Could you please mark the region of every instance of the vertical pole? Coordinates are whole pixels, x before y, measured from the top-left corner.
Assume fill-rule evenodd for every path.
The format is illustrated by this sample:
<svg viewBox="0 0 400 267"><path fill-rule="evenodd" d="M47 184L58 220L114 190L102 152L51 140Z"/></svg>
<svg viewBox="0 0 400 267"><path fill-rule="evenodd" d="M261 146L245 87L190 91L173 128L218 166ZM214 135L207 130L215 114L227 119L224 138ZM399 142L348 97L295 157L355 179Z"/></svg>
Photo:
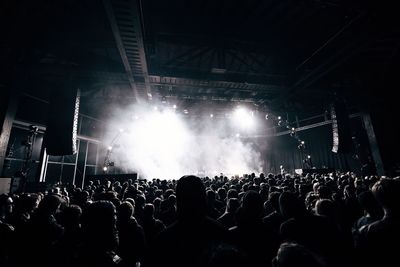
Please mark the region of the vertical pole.
<svg viewBox="0 0 400 267"><path fill-rule="evenodd" d="M80 147L80 142L81 142L79 138L77 141L78 142L77 151L75 162L74 168L74 172L73 176L72 185L75 185L76 173L77 169L78 159Z"/></svg>
<svg viewBox="0 0 400 267"><path fill-rule="evenodd" d="M83 172L82 183L81 187L83 190L85 181L86 169L86 164L87 160L88 152L89 141L86 141L86 149L85 153L84 166Z"/></svg>
<svg viewBox="0 0 400 267"><path fill-rule="evenodd" d="M60 167L61 168L60 173L59 180L59 184L63 183L62 182L62 178L64 163L63 165L65 157L66 156L62 156Z"/></svg>
<svg viewBox="0 0 400 267"><path fill-rule="evenodd" d="M45 182L47 173L48 161L49 156L48 155L46 151L46 148L42 147L41 155L40 160L41 162L41 166L39 178L39 182Z"/></svg>
<svg viewBox="0 0 400 267"><path fill-rule="evenodd" d="M370 148L375 165L376 169L378 175L382 176L385 175L384 168L377 141L376 138L371 118L369 113L363 113L362 117L367 134L369 142Z"/></svg>
<svg viewBox="0 0 400 267"><path fill-rule="evenodd" d="M18 103L18 95L10 88L4 85L0 85L0 177L3 172L3 167L7 152L7 148L15 115L17 111Z"/></svg>
<svg viewBox="0 0 400 267"><path fill-rule="evenodd" d="M95 166L96 164L95 170L95 174L97 174L98 166L99 151L99 144L96 144L96 159Z"/></svg>

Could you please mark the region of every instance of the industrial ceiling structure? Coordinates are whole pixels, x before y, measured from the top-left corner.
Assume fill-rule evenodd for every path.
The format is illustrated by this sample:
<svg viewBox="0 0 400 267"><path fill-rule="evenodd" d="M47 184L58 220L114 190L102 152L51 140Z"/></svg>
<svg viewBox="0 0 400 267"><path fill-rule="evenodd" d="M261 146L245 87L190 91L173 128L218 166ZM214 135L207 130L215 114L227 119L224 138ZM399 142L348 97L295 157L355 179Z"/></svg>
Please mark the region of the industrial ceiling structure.
<svg viewBox="0 0 400 267"><path fill-rule="evenodd" d="M87 113L94 113L93 108L112 103L127 104L139 101L165 101L187 107L195 103L212 103L228 105L240 102L250 103L262 110L268 110L310 114L321 113L336 95L345 98L351 107L364 108L372 103L384 103L390 91L390 84L395 78L399 62L400 32L394 7L391 1L383 1L378 6L375 1L307 0L248 0L244 1L226 0L95 0L33 1L24 0L20 1L4 1L0 4L2 35L0 58L1 64L2 86L10 84L22 91L45 99L50 91L65 87L59 85L68 82L82 89L82 108Z"/></svg>

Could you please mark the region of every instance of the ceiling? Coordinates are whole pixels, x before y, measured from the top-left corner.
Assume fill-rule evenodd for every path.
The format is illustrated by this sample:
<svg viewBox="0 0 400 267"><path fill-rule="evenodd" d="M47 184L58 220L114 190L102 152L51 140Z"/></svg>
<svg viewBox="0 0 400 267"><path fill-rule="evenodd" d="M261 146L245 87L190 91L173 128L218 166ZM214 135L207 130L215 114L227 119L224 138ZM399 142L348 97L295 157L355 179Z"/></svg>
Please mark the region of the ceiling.
<svg viewBox="0 0 400 267"><path fill-rule="evenodd" d="M58 1L44 0L30 1L26 0L14 1L10 0L0 3L2 40L0 44L1 75L0 82L47 99L50 92L65 87L60 84L67 82L82 89L83 108L89 113L99 104L112 103L126 104L138 101L158 101L165 98L169 102L189 106L193 104L214 102L219 105L230 105L240 102L250 103L259 109L309 114L321 113L336 96L345 98L351 107L359 109L374 103L383 103L390 99L391 83L395 81L399 65L400 29L393 1L355 1L329 0L168 0L70 0Z"/></svg>

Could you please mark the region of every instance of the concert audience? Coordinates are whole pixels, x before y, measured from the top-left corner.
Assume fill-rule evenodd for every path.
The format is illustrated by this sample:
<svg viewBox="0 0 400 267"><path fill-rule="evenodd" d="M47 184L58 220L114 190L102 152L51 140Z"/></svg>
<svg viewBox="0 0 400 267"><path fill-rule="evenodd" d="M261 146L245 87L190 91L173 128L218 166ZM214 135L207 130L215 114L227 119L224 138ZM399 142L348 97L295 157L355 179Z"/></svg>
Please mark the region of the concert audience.
<svg viewBox="0 0 400 267"><path fill-rule="evenodd" d="M25 192L0 196L0 265L5 267L14 266L115 266L149 267L188 266L289 266L400 266L397 257L397 243L400 239L400 211L398 197L400 193L400 178L358 177L351 173L336 172L329 174L313 174L301 175L277 174L259 175L251 174L229 179L223 176L209 177L184 176L178 180L168 180L90 181L83 189L72 186L57 185L43 193L37 192Z"/></svg>

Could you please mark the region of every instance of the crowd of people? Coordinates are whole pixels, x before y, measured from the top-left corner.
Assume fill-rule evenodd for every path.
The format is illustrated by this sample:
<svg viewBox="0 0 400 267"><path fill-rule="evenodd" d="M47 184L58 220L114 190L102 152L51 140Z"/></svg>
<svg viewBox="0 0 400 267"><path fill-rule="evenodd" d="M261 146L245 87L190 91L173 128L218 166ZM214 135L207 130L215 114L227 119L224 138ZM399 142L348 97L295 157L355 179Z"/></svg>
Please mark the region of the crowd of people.
<svg viewBox="0 0 400 267"><path fill-rule="evenodd" d="M122 182L107 180L90 181L83 189L72 186L56 186L45 192L0 195L0 266L104 266L143 267L216 266L269 266L280 267L303 266L327 267L344 266L400 266L397 256L397 243L400 239L400 214L398 198L400 194L400 179L374 176L358 177L352 173L335 172L328 174L311 174L301 175L279 174L257 175L253 174L229 178L222 175L214 177L183 176L178 180L130 180Z"/></svg>

